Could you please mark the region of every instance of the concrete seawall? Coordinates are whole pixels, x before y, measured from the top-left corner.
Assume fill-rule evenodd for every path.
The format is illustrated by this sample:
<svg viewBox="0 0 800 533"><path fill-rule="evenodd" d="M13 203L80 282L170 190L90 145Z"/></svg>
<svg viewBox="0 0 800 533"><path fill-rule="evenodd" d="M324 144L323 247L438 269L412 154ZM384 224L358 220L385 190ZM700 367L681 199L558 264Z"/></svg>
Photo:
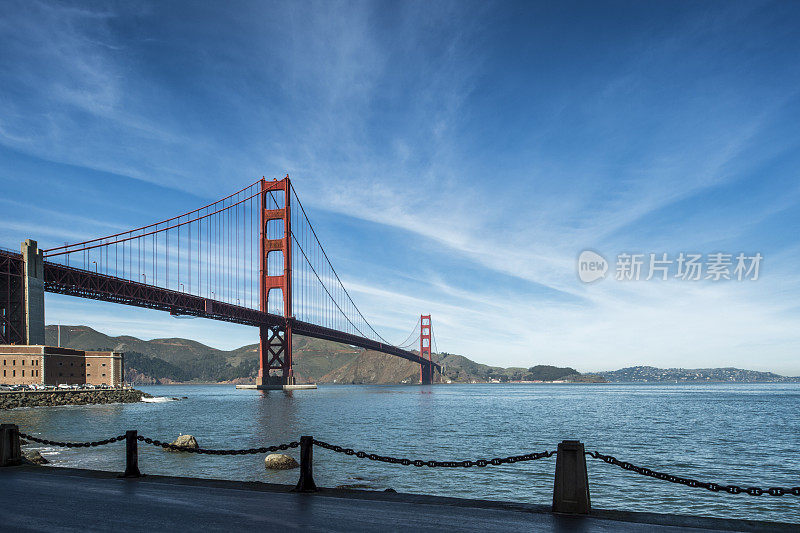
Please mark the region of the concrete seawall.
<svg viewBox="0 0 800 533"><path fill-rule="evenodd" d="M0 492L9 504L3 511L3 525L6 530L72 531L81 533L89 529L153 532L178 530L195 531L275 530L349 533L355 531L382 533L389 531L412 530L418 532L468 531L474 533L544 532L639 533L696 531L798 532L798 524L594 509L587 515L551 513L550 506L486 500L473 500L423 495L323 488L317 493L291 492L292 486L263 483L184 478L148 474L145 478L119 479L117 473L24 465L0 468ZM117 502L111 513L108 502Z"/></svg>
<svg viewBox="0 0 800 533"><path fill-rule="evenodd" d="M22 391L0 392L0 410L24 407L38 407L68 405L105 404L110 403L131 403L140 402L145 393L135 389L114 389L106 390L100 389L98 390L58 390L36 391Z"/></svg>

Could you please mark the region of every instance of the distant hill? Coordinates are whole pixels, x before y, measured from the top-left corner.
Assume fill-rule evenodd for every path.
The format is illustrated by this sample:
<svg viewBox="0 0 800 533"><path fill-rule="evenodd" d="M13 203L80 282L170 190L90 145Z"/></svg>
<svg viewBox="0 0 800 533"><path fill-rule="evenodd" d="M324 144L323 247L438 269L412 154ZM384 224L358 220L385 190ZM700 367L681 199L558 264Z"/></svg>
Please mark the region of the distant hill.
<svg viewBox="0 0 800 533"><path fill-rule="evenodd" d="M546 365L538 365L529 368L515 367L504 368L486 365L475 362L463 356L444 352L438 355L438 362L444 367L444 375L455 381L464 382L482 382L549 381L589 382L602 382L606 380L594 374L582 374L572 368L566 367L558 367Z"/></svg>
<svg viewBox="0 0 800 533"><path fill-rule="evenodd" d="M179 338L144 340L129 336L111 337L86 326L61 326L61 346L86 350L112 350L125 352L126 381L137 383L213 382L248 383L253 382L258 372L258 344L252 344L229 351L215 349L195 341ZM419 366L402 358L333 342L294 335L294 371L298 382L344 383L414 383L419 381ZM600 377L580 374L573 369L539 365L528 369L494 367L477 363L458 354L437 354L438 362L444 367L443 378L452 382L565 381L604 381ZM57 344L57 327L52 325L46 327L46 343L52 345Z"/></svg>
<svg viewBox="0 0 800 533"><path fill-rule="evenodd" d="M225 382L246 383L254 380L258 372L258 345L254 344L241 347L231 351L219 350L191 340L179 338L155 339L147 341L129 336L111 337L86 326L61 326L61 336L62 346L85 350L112 350L125 352L126 380L139 383L204 382ZM322 376L345 364L363 351L349 346L305 337L294 336L294 370L299 381L316 381ZM46 326L46 343L53 345L57 343L57 326Z"/></svg>
<svg viewBox="0 0 800 533"><path fill-rule="evenodd" d="M113 350L125 352L126 381L137 383L210 382L253 383L258 371L258 344L252 344L228 351L215 349L195 341L179 338L144 340L129 336L111 337L86 326L61 326L62 346L86 350ZM538 365L527 368L517 367L504 368L481 364L457 354L441 353L435 357L443 369L443 379L459 383L509 382L528 381L615 382L798 382L800 378L785 377L772 373L730 368L688 369L663 369L647 366L640 366L583 375L572 368ZM299 382L342 383L418 383L420 366L404 359L352 346L294 335L294 371ZM52 346L57 344L57 326L46 326L46 342Z"/></svg>
<svg viewBox="0 0 800 533"><path fill-rule="evenodd" d="M649 366L636 366L613 371L600 372L597 374L612 382L800 382L800 377L787 377L769 372L760 372L729 367L723 368L714 368L694 369L672 368L662 369Z"/></svg>

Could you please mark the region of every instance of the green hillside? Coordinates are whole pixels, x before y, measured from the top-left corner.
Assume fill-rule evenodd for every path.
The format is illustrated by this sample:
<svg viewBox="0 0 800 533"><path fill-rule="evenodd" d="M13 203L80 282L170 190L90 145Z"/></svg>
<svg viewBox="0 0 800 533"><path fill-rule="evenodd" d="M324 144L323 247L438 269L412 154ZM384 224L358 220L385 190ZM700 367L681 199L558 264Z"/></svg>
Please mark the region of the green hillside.
<svg viewBox="0 0 800 533"><path fill-rule="evenodd" d="M129 336L110 337L85 326L61 326L61 340L63 346L83 350L111 350L125 352L126 379L142 382L170 382L197 381L208 382L229 381L256 376L258 368L256 346L245 347L229 352L215 349L194 341L179 338L144 340ZM46 326L46 343L55 345L57 341L57 328L53 326Z"/></svg>
<svg viewBox="0 0 800 533"><path fill-rule="evenodd" d="M248 383L254 381L258 371L258 344L252 344L229 351L216 349L195 341L179 338L155 339L147 341L129 336L111 337L86 326L61 326L61 344L66 347L85 350L111 350L124 352L126 381L137 383L216 382ZM401 358L333 342L294 335L294 371L298 382L345 383L413 383L419 381L419 366ZM444 369L443 380L452 382L529 381L597 381L596 377L579 375L574 369L539 365L528 369L495 367L481 364L459 355L442 353L435 356ZM46 342L51 346L57 344L57 326L46 327Z"/></svg>
<svg viewBox="0 0 800 533"><path fill-rule="evenodd" d="M537 365L527 369L520 367L511 367L507 368L491 366L477 363L461 355L443 353L439 355L438 361L444 368L443 372L450 380L463 382L476 381L480 382L491 381L505 382L512 381L554 381L558 380L573 381L605 381L593 375L582 375L574 369L569 367L558 367L546 365Z"/></svg>

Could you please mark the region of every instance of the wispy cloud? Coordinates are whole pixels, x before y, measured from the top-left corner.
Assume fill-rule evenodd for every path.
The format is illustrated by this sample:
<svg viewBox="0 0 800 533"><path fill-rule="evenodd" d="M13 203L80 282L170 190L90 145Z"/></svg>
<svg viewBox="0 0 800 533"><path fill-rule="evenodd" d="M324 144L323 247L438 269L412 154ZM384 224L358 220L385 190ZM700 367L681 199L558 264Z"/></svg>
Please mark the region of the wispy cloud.
<svg viewBox="0 0 800 533"><path fill-rule="evenodd" d="M622 24L614 14L591 29L565 22L557 8L536 13L500 9L494 4L451 2L261 4L232 9L206 4L188 24L183 10L173 5L147 3L97 8L36 2L3 4L0 20L1 145L38 158L111 173L106 186L125 196L126 188L185 191L191 198L223 196L255 177L290 174L323 239L356 301L377 328L402 337L422 310L434 313L442 348L497 364L563 363L590 370L635 362L755 366L747 361L754 347L764 347L760 365L800 375L800 366L791 358L798 315L793 266L799 256L790 228L797 223L796 132L799 69L790 53L794 30L759 7L684 6L664 17L642 13L640 24ZM575 276L575 256L586 247L610 256L623 251L764 251L768 272L753 285L580 283ZM2 237L34 233L66 241L98 226L123 228L152 206L124 202L113 214L58 213L9 196ZM161 335L176 328L158 320L141 323L149 333ZM87 315L117 332L137 321L115 324L98 314ZM215 331L231 347L244 333ZM205 341L210 333L182 325ZM63 194L92 194L88 187Z"/></svg>

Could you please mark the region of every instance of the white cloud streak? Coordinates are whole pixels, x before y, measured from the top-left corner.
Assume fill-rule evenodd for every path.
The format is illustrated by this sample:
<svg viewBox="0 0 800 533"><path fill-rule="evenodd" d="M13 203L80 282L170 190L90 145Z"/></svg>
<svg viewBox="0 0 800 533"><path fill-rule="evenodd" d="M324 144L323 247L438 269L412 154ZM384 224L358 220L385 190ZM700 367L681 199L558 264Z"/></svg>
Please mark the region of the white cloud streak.
<svg viewBox="0 0 800 533"><path fill-rule="evenodd" d="M706 215L692 213L693 226L677 217L656 228L648 220L744 180L751 170L793 146L797 139L786 138L755 157L751 153L796 98L796 90L754 104L732 89L708 96L688 90L660 111L647 96L645 73L670 74L685 56L700 65L714 61L719 50L700 49L692 39L722 35L745 15L738 12L706 29L694 23L631 48L629 57L619 58L604 78L579 80L542 109L520 100L520 110L536 118L517 135L524 150L482 159L472 152L496 133L472 105L493 59L484 44L483 13L470 12L459 3L401 4L388 30L377 6L327 2L306 6L260 6L260 12L223 16L218 27L253 28L248 16L262 25L246 47L233 37L181 58L195 67L186 74L201 87L204 73L236 82L205 88L221 111L205 110L200 100L179 119L171 110L182 105L184 95L141 65L140 42L123 40L111 28L130 13L83 10L42 3L11 10L0 24L0 42L37 69L12 68L8 80L35 95L31 102L13 101L0 124L0 144L43 158L110 172L206 196L223 196L252 175L291 173L303 202L313 211L358 219L364 232L396 229L408 237L408 255L426 251L432 259L420 273L387 269L362 278L357 271L343 272L358 304L380 332L385 328L401 337L422 309L434 313L442 348L494 364L526 366L542 362L595 370L640 363L668 366L734 365L800 374L792 354L798 340L797 284L790 266L798 251L784 243L766 257L772 273L754 285L657 283L580 285L575 276L575 256L588 246L609 254L639 248L657 253L702 246L705 253L736 242L759 224L797 205L798 189L768 199L737 228L728 229L717 205ZM6 221L4 230L48 232L42 225ZM142 326L151 333L175 330L159 321ZM457 276L459 269L474 271L485 283ZM71 229L50 230L52 236L67 239ZM554 150L555 140L570 139L568 149ZM564 131L567 119L587 131ZM227 129L212 122L226 119L238 124ZM345 250L334 252L334 261L350 258ZM746 99L748 113L732 117ZM117 332L123 326L94 317ZM230 58L248 57L241 65ZM726 84L709 78L715 88Z"/></svg>

